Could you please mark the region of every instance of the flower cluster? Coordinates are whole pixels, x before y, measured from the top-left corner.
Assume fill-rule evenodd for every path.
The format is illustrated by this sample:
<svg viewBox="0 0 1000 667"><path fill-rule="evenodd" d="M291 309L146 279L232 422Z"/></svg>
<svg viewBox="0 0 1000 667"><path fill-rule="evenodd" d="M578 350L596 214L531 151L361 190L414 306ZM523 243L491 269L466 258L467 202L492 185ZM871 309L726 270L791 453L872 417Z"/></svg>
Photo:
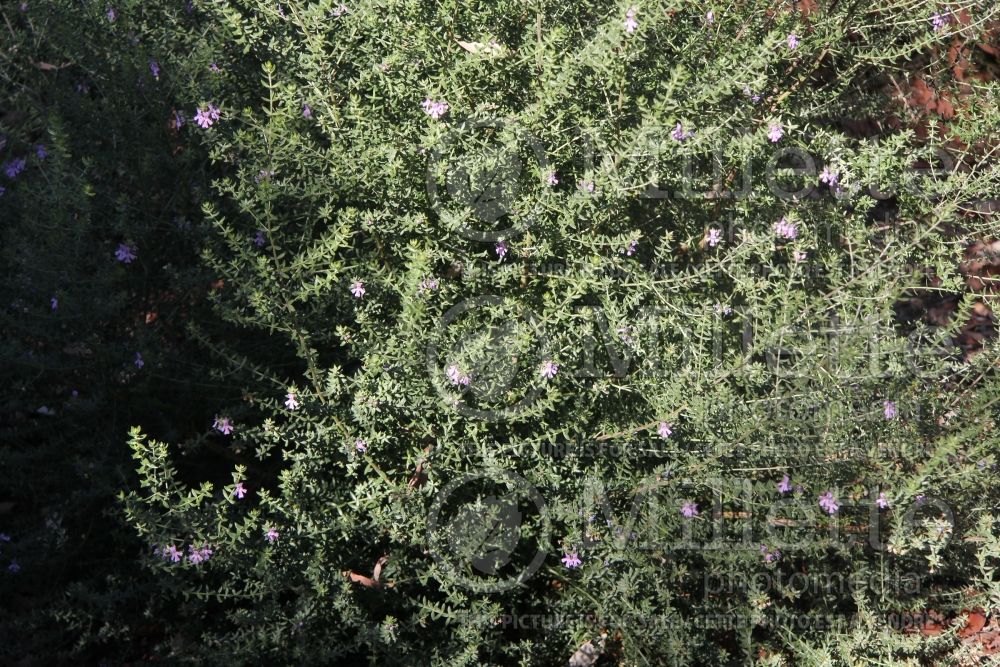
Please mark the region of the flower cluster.
<svg viewBox="0 0 1000 667"><path fill-rule="evenodd" d="M447 102L441 101L434 101L427 97L422 103L422 106L425 113L429 115L432 119L437 120L446 114L450 108Z"/></svg>

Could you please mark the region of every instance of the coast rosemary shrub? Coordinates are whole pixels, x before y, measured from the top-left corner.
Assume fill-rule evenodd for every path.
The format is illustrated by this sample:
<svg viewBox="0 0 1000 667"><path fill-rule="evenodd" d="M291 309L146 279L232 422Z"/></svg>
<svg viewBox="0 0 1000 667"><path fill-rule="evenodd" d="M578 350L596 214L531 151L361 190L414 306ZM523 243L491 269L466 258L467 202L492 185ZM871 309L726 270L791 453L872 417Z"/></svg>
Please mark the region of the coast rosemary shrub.
<svg viewBox="0 0 1000 667"><path fill-rule="evenodd" d="M144 214L103 231L117 254L106 263L132 282L147 261L157 286L194 304L177 314L187 327L159 363L187 379L168 395L164 379L150 379L150 394L176 401L167 428L138 413L128 437L139 480L122 482L121 509L140 540L147 654L178 661L310 664L608 664L956 664L963 649L954 631L928 639L902 622L930 609L952 617L996 601L996 352L988 341L972 356L954 344L966 313L991 306L990 283L972 292L961 267L969 244L996 238L995 220L977 204L996 195L997 83L958 81L947 48L988 38L998 11L977 3L745 3L715 6L677 1L608 5L586 2L218 2L178 7L136 3L91 11L95 24L157 45L127 61L169 90L136 103L152 120L119 119L126 128L158 128L129 141L130 149L173 141L169 160L150 151L141 184L123 196L122 211L175 211L173 192L183 193L183 238ZM902 305L939 292L959 295L951 323L900 317ZM952 114L918 115L905 92L917 79L956 104Z"/></svg>

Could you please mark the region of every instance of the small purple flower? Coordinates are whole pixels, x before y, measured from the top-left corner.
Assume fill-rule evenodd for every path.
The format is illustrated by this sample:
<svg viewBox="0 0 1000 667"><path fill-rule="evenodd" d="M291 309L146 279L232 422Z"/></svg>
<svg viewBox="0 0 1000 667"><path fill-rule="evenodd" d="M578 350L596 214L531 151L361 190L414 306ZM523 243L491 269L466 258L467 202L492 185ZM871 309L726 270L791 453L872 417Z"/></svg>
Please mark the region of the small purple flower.
<svg viewBox="0 0 1000 667"><path fill-rule="evenodd" d="M54 296L50 298L50 302L51 310L55 311L58 307L58 301L57 297Z"/></svg>
<svg viewBox="0 0 1000 667"><path fill-rule="evenodd" d="M630 7L627 11L625 15L624 27L626 32L629 34L633 34L638 27L638 23L635 18L637 10L635 7Z"/></svg>
<svg viewBox="0 0 1000 667"><path fill-rule="evenodd" d="M594 182L585 180L580 182L579 187L583 190L589 194L594 194L596 187Z"/></svg>
<svg viewBox="0 0 1000 667"><path fill-rule="evenodd" d="M355 449L360 453L365 453L368 447L368 443L363 438L357 438L355 441Z"/></svg>
<svg viewBox="0 0 1000 667"><path fill-rule="evenodd" d="M142 369L145 364L142 356L140 352L135 352L134 364L137 368Z"/></svg>
<svg viewBox="0 0 1000 667"><path fill-rule="evenodd" d="M825 183L832 187L837 185L839 177L839 173L836 171L832 171L829 166L825 166L819 177L820 182Z"/></svg>
<svg viewBox="0 0 1000 667"><path fill-rule="evenodd" d="M113 7L109 7L106 12L107 19L111 22L116 22L117 15Z"/></svg>
<svg viewBox="0 0 1000 667"><path fill-rule="evenodd" d="M452 364L446 370L446 375L452 384L458 386L467 386L470 384L471 380L468 375L460 371L459 366Z"/></svg>
<svg viewBox="0 0 1000 667"><path fill-rule="evenodd" d="M769 550L766 545L761 544L760 549L765 563L771 563L780 558L781 554L780 550Z"/></svg>
<svg viewBox="0 0 1000 667"><path fill-rule="evenodd" d="M636 240L631 240L626 248L622 249L621 253L627 255L625 256L630 256L634 255L637 249L638 241Z"/></svg>
<svg viewBox="0 0 1000 667"><path fill-rule="evenodd" d="M221 417L216 416L212 427L226 435L230 435L234 429L233 425L229 417Z"/></svg>
<svg viewBox="0 0 1000 667"><path fill-rule="evenodd" d="M792 486L790 482L790 478L786 473L782 479L777 485L777 489L781 494L792 492Z"/></svg>
<svg viewBox="0 0 1000 667"><path fill-rule="evenodd" d="M3 168L5 174L7 178L13 180L26 168L26 160L23 158L16 158L4 163Z"/></svg>
<svg viewBox="0 0 1000 667"><path fill-rule="evenodd" d="M718 302L714 304L713 309L715 313L721 315L726 316L731 314L732 310L731 306L722 304Z"/></svg>
<svg viewBox="0 0 1000 667"><path fill-rule="evenodd" d="M884 405L884 417L886 420L890 420L894 419L897 415L897 410L896 403L892 401L885 401L883 405Z"/></svg>
<svg viewBox="0 0 1000 667"><path fill-rule="evenodd" d="M11 560L8 566L8 571L14 574L16 574L21 571L21 567L16 560Z"/></svg>
<svg viewBox="0 0 1000 667"><path fill-rule="evenodd" d="M789 49L794 50L799 46L800 42L799 37L794 34L789 34L787 37L786 42Z"/></svg>
<svg viewBox="0 0 1000 667"><path fill-rule="evenodd" d="M312 110L309 104L303 104L302 109L302 116L307 119L312 119Z"/></svg>
<svg viewBox="0 0 1000 667"><path fill-rule="evenodd" d="M209 112L200 108L198 108L195 115L194 120L201 128L206 129L210 128L214 122Z"/></svg>
<svg viewBox="0 0 1000 667"><path fill-rule="evenodd" d="M289 392L286 396L286 400L284 404L288 410L294 410L299 409L300 405L294 392Z"/></svg>
<svg viewBox="0 0 1000 667"><path fill-rule="evenodd" d="M658 426L657 432L660 437L666 439L670 437L673 433L672 429L672 425L666 422L660 422Z"/></svg>
<svg viewBox="0 0 1000 667"><path fill-rule="evenodd" d="M5 533L0 533L0 542L10 543L11 539L10 535Z"/></svg>
<svg viewBox="0 0 1000 667"><path fill-rule="evenodd" d="M196 549L193 545L189 545L189 550L188 561L193 564L199 564L209 559L213 555L213 550L206 546Z"/></svg>
<svg viewBox="0 0 1000 667"><path fill-rule="evenodd" d="M691 518L699 514L697 503L686 501L682 506L681 511L682 515L688 518Z"/></svg>
<svg viewBox="0 0 1000 667"><path fill-rule="evenodd" d="M128 264L135 260L137 256L135 247L133 244L124 242L119 244L115 254L116 259L120 262Z"/></svg>
<svg viewBox="0 0 1000 667"><path fill-rule="evenodd" d="M47 147L43 144L38 144L35 149L36 155L38 159L43 160L47 158L49 153L48 154Z"/></svg>
<svg viewBox="0 0 1000 667"><path fill-rule="evenodd" d="M212 121L216 121L220 119L221 115L220 109L216 106L212 104L208 104L207 110L210 117Z"/></svg>
<svg viewBox="0 0 1000 667"><path fill-rule="evenodd" d="M158 80L160 75L160 66L157 60L153 59L149 59L149 64L150 70L154 78L154 79Z"/></svg>
<svg viewBox="0 0 1000 667"><path fill-rule="evenodd" d="M709 26L710 25L714 24L714 12L713 10L709 10L706 15L706 22Z"/></svg>
<svg viewBox="0 0 1000 667"><path fill-rule="evenodd" d="M504 259L508 251L508 248L505 242L503 240L496 242L494 250L496 254L500 260Z"/></svg>
<svg viewBox="0 0 1000 667"><path fill-rule="evenodd" d="M832 491L827 491L819 496L818 502L820 506L831 515L835 514L839 508L839 503L834 497Z"/></svg>
<svg viewBox="0 0 1000 667"><path fill-rule="evenodd" d="M919 494L915 496L915 503L918 505L923 505L925 501L926 498L924 494Z"/></svg>
<svg viewBox="0 0 1000 667"><path fill-rule="evenodd" d="M564 556L561 560L565 567L572 569L578 567L583 563L576 552L566 552Z"/></svg>
<svg viewBox="0 0 1000 667"><path fill-rule="evenodd" d="M707 244L711 247L715 247L721 242L722 238L722 230L714 228L709 229L707 237Z"/></svg>
<svg viewBox="0 0 1000 667"><path fill-rule="evenodd" d="M243 483L239 481L234 488L233 495L238 499L243 499L247 492Z"/></svg>
<svg viewBox="0 0 1000 667"><path fill-rule="evenodd" d="M793 258L795 262L801 262L805 261L807 257L807 252L805 251L797 250L793 252Z"/></svg>
<svg viewBox="0 0 1000 667"><path fill-rule="evenodd" d="M219 67L215 61L214 61L210 63L209 68L213 73L219 73L221 72L221 68Z"/></svg>
<svg viewBox="0 0 1000 667"><path fill-rule="evenodd" d="M265 537L269 543L273 543L278 540L279 534L275 527L270 526L265 534Z"/></svg>
<svg viewBox="0 0 1000 667"><path fill-rule="evenodd" d="M0 186L0 197L2 197L6 192L6 188L2 186Z"/></svg>
<svg viewBox="0 0 1000 667"><path fill-rule="evenodd" d="M171 122L172 129L178 130L187 122L183 113L179 111L174 111L173 118Z"/></svg>
<svg viewBox="0 0 1000 667"><path fill-rule="evenodd" d="M348 13L349 9L345 4L341 4L331 12L334 18L339 18L344 15Z"/></svg>
<svg viewBox="0 0 1000 667"><path fill-rule="evenodd" d="M798 229L797 227L797 223L788 221L783 216L774 226L774 233L780 238L788 240L793 240L797 238Z"/></svg>
<svg viewBox="0 0 1000 667"><path fill-rule="evenodd" d="M363 282L359 280L354 280L350 286L350 291L355 298L360 298L365 295L366 291Z"/></svg>
<svg viewBox="0 0 1000 667"><path fill-rule="evenodd" d="M436 291L439 287L439 282L436 278L431 277L422 279L418 286L418 292L423 293L429 291Z"/></svg>
<svg viewBox="0 0 1000 667"><path fill-rule="evenodd" d="M755 103L759 102L762 97L760 94L753 93L749 87L750 86L744 86L743 93L748 97Z"/></svg>
<svg viewBox="0 0 1000 667"><path fill-rule="evenodd" d="M890 505L889 501L886 496L886 493L883 491L879 493L879 494L876 500L876 504L879 508L884 509L888 508Z"/></svg>
<svg viewBox="0 0 1000 667"><path fill-rule="evenodd" d="M260 248L264 246L266 242L265 236L265 232L262 230L258 230L254 236L253 243L256 247Z"/></svg>
<svg viewBox="0 0 1000 667"><path fill-rule="evenodd" d="M768 137L771 142L774 143L778 142L784 136L784 132L782 127L779 123L774 123L769 126Z"/></svg>
<svg viewBox="0 0 1000 667"><path fill-rule="evenodd" d="M678 122L675 127L671 132L670 137L676 141L684 141L694 136L694 131L684 131L683 127L681 122Z"/></svg>
<svg viewBox="0 0 1000 667"><path fill-rule="evenodd" d="M934 13L931 18L933 30L934 32L938 32L944 29L951 21L951 16L949 12L943 13Z"/></svg>
<svg viewBox="0 0 1000 667"><path fill-rule="evenodd" d="M548 185L553 186L558 185L559 181L556 171L550 171L547 176L546 181Z"/></svg>
<svg viewBox="0 0 1000 667"><path fill-rule="evenodd" d="M558 365L552 361L548 359L542 366L540 372L541 377L548 379L552 379L556 375L558 371Z"/></svg>
<svg viewBox="0 0 1000 667"><path fill-rule="evenodd" d="M164 558L169 558L172 562L176 563L181 561L183 556L182 551L178 549L175 545L172 544L166 548L161 552Z"/></svg>
<svg viewBox="0 0 1000 667"><path fill-rule="evenodd" d="M443 101L439 102L434 101L427 97L422 103L423 110L433 119L438 120L449 111L449 104Z"/></svg>

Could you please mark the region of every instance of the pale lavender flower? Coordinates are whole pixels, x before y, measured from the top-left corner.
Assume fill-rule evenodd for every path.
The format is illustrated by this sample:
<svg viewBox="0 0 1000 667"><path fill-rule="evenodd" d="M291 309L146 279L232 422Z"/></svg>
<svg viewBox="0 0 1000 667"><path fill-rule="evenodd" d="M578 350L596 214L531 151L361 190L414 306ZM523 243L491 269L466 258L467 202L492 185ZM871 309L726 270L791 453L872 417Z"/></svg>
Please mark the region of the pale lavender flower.
<svg viewBox="0 0 1000 667"><path fill-rule="evenodd" d="M773 143L778 142L784 136L784 132L782 126L777 123L770 125L768 135L769 140Z"/></svg>
<svg viewBox="0 0 1000 667"><path fill-rule="evenodd" d="M471 381L470 377L459 369L457 365L451 364L446 370L446 374L451 383L457 386L468 386Z"/></svg>
<svg viewBox="0 0 1000 667"><path fill-rule="evenodd" d="M638 27L638 23L635 18L637 10L635 7L630 7L627 11L625 15L624 27L626 32L629 34L633 34Z"/></svg>
<svg viewBox="0 0 1000 667"><path fill-rule="evenodd" d="M706 22L709 26L710 25L714 24L714 12L713 10L709 10L706 15Z"/></svg>
<svg viewBox="0 0 1000 667"><path fill-rule="evenodd" d="M23 158L16 158L4 163L3 168L5 174L7 178L12 180L16 178L19 174L23 172L26 166L26 160Z"/></svg>
<svg viewBox="0 0 1000 667"><path fill-rule="evenodd" d="M897 415L897 410L896 403L892 401L885 401L883 405L884 405L884 417L886 420L890 420L894 419Z"/></svg>
<svg viewBox="0 0 1000 667"><path fill-rule="evenodd" d="M436 291L439 287L439 282L436 278L431 277L422 279L418 286L418 292L423 293L429 291Z"/></svg>
<svg viewBox="0 0 1000 667"><path fill-rule="evenodd" d="M804 251L797 250L793 252L793 258L795 262L804 262L807 258L807 253L808 252Z"/></svg>
<svg viewBox="0 0 1000 667"><path fill-rule="evenodd" d="M748 97L755 103L759 102L762 97L760 94L753 93L749 87L750 86L744 86L743 93Z"/></svg>
<svg viewBox="0 0 1000 667"><path fill-rule="evenodd" d="M366 291L363 282L359 280L354 280L350 286L350 291L355 298L360 298L365 295Z"/></svg>
<svg viewBox="0 0 1000 667"><path fill-rule="evenodd" d="M188 561L193 564L199 564L209 559L213 555L213 550L206 546L196 549L193 545L189 545L189 550Z"/></svg>
<svg viewBox="0 0 1000 667"><path fill-rule="evenodd" d="M304 104L302 108L302 116L307 119L312 119L312 110L309 104Z"/></svg>
<svg viewBox="0 0 1000 667"><path fill-rule="evenodd" d="M547 177L547 184L551 186L556 186L559 182L556 171L550 171Z"/></svg>
<svg viewBox="0 0 1000 667"><path fill-rule="evenodd" d="M580 566L582 562L577 553L578 552L566 552L564 556L561 560L565 567L572 569Z"/></svg>
<svg viewBox="0 0 1000 667"><path fill-rule="evenodd" d="M47 147L43 144L38 144L35 151L37 157L41 160L47 159L49 152L48 154Z"/></svg>
<svg viewBox="0 0 1000 667"><path fill-rule="evenodd" d="M137 258L135 246L133 244L124 242L119 244L115 254L116 259L120 262L128 264L135 260Z"/></svg>
<svg viewBox="0 0 1000 667"><path fill-rule="evenodd" d="M240 482L235 485L233 493L234 496L239 499L243 499L247 492L243 483Z"/></svg>
<svg viewBox="0 0 1000 667"><path fill-rule="evenodd" d="M58 299L54 296L50 298L50 302L51 310L55 311L58 307Z"/></svg>
<svg viewBox="0 0 1000 667"><path fill-rule="evenodd" d="M710 247L714 247L718 245L722 239L722 230L714 228L709 229L707 237L707 243Z"/></svg>
<svg viewBox="0 0 1000 667"><path fill-rule="evenodd" d="M107 19L111 22L115 22L117 16L116 12L113 7L109 7L106 12Z"/></svg>
<svg viewBox="0 0 1000 667"><path fill-rule="evenodd" d="M728 305L724 305L720 303L716 302L713 307L714 313L725 316L732 314L732 308Z"/></svg>
<svg viewBox="0 0 1000 667"><path fill-rule="evenodd" d="M176 130L178 130L187 122L183 113L179 111L175 111L174 116L171 122L172 127Z"/></svg>
<svg viewBox="0 0 1000 667"><path fill-rule="evenodd" d="M596 187L594 182L585 180L580 182L579 187L589 194L594 194Z"/></svg>
<svg viewBox="0 0 1000 667"><path fill-rule="evenodd" d="M788 48L793 50L799 46L800 42L799 37L794 34L789 34L786 41Z"/></svg>
<svg viewBox="0 0 1000 667"><path fill-rule="evenodd" d="M8 571L14 574L16 574L21 571L21 567L16 560L11 560L8 566Z"/></svg>
<svg viewBox="0 0 1000 667"><path fill-rule="evenodd" d="M439 119L448 112L449 106L445 101L438 102L434 101L427 97L422 103L422 106L425 112L435 120Z"/></svg>
<svg viewBox="0 0 1000 667"><path fill-rule="evenodd" d="M10 543L11 539L10 535L5 533L0 533L0 542Z"/></svg>
<svg viewBox="0 0 1000 667"><path fill-rule="evenodd" d="M681 122L678 122L675 127L671 132L670 137L676 141L684 141L694 136L694 132L684 130Z"/></svg>
<svg viewBox="0 0 1000 667"><path fill-rule="evenodd" d="M256 247L260 248L264 246L266 242L265 237L265 232L262 230L258 230L254 238L253 242Z"/></svg>
<svg viewBox="0 0 1000 667"><path fill-rule="evenodd" d="M229 417L221 417L216 416L213 423L213 427L225 435L230 435L234 429L233 425Z"/></svg>
<svg viewBox="0 0 1000 667"><path fill-rule="evenodd" d="M792 491L792 486L790 482L790 478L786 473L782 479L777 485L777 489L781 494L787 493Z"/></svg>
<svg viewBox="0 0 1000 667"><path fill-rule="evenodd" d="M838 184L839 172L830 169L829 166L825 166L819 177L820 181L827 184L832 187Z"/></svg>
<svg viewBox="0 0 1000 667"><path fill-rule="evenodd" d="M181 561L183 556L182 551L178 549L175 545L171 544L171 545L164 549L163 548L162 554L164 558L169 558L172 562L176 563Z"/></svg>
<svg viewBox="0 0 1000 667"><path fill-rule="evenodd" d="M890 504L884 491L880 492L876 500L876 504L879 508L884 509L888 508Z"/></svg>
<svg viewBox="0 0 1000 667"><path fill-rule="evenodd" d="M547 379L551 379L557 374L558 370L558 365L552 361L548 359L542 366L540 372L541 376Z"/></svg>
<svg viewBox="0 0 1000 667"><path fill-rule="evenodd" d="M344 4L340 4L337 8L335 8L332 12L333 17L338 18L344 15L349 11L348 7Z"/></svg>
<svg viewBox="0 0 1000 667"><path fill-rule="evenodd" d="M144 361L142 356L140 352L135 352L134 365L140 369L144 367Z"/></svg>
<svg viewBox="0 0 1000 667"><path fill-rule="evenodd" d="M672 425L666 422L660 422L658 426L657 432L660 437L666 439L670 437L673 433L672 429Z"/></svg>
<svg viewBox="0 0 1000 667"><path fill-rule="evenodd" d="M360 438L355 439L355 448L358 452L363 453L367 452L368 444L365 439Z"/></svg>
<svg viewBox="0 0 1000 667"><path fill-rule="evenodd" d="M797 238L798 229L797 227L797 223L788 221L783 216L774 226L774 233L780 238L788 240L793 240Z"/></svg>
<svg viewBox="0 0 1000 667"><path fill-rule="evenodd" d="M620 252L626 256L630 256L634 255L637 249L638 241L636 240L631 240L626 248L622 249Z"/></svg>
<svg viewBox="0 0 1000 667"><path fill-rule="evenodd" d="M686 501L682 506L681 511L682 515L688 518L696 516L699 514L697 503Z"/></svg>
<svg viewBox="0 0 1000 667"><path fill-rule="evenodd" d="M294 392L289 392L286 396L286 400L284 404L288 410L294 410L299 409L300 405Z"/></svg>
<svg viewBox="0 0 1000 667"><path fill-rule="evenodd" d="M208 113L212 121L216 121L220 119L221 113L218 107L210 103L207 107Z"/></svg>
<svg viewBox="0 0 1000 667"><path fill-rule="evenodd" d="M19 6L19 9L22 13L27 12L28 8L28 3L26 2L21 2Z"/></svg>
<svg viewBox="0 0 1000 667"><path fill-rule="evenodd" d="M270 526L265 534L265 537L269 543L273 543L278 540L279 534L275 527Z"/></svg>
<svg viewBox="0 0 1000 667"><path fill-rule="evenodd" d="M2 197L6 192L6 188L2 186L0 186L0 197Z"/></svg>
<svg viewBox="0 0 1000 667"><path fill-rule="evenodd" d="M781 554L780 550L769 550L766 545L760 545L760 550L763 556L765 563L771 563L780 558Z"/></svg>
<svg viewBox="0 0 1000 667"><path fill-rule="evenodd" d="M220 73L221 69L215 61L214 61L210 63L209 68L213 73Z"/></svg>
<svg viewBox="0 0 1000 667"><path fill-rule="evenodd" d="M934 13L931 18L933 30L934 32L938 32L944 29L951 21L951 16L949 12L942 13Z"/></svg>
<svg viewBox="0 0 1000 667"><path fill-rule="evenodd" d="M154 79L158 80L160 75L160 66L157 60L153 59L149 59L149 66Z"/></svg>
<svg viewBox="0 0 1000 667"><path fill-rule="evenodd" d="M839 508L839 503L834 497L832 491L827 491L819 496L818 502L820 506L831 515L835 514Z"/></svg>
<svg viewBox="0 0 1000 667"><path fill-rule="evenodd" d="M916 504L920 505L924 504L926 498L924 494L919 494L915 496L915 500Z"/></svg>
<svg viewBox="0 0 1000 667"><path fill-rule="evenodd" d="M495 245L494 249L496 254L500 260L503 260L509 250L506 244L503 240L499 240Z"/></svg>
<svg viewBox="0 0 1000 667"><path fill-rule="evenodd" d="M209 112L200 108L198 108L195 115L194 120L201 128L206 129L210 128L214 121Z"/></svg>

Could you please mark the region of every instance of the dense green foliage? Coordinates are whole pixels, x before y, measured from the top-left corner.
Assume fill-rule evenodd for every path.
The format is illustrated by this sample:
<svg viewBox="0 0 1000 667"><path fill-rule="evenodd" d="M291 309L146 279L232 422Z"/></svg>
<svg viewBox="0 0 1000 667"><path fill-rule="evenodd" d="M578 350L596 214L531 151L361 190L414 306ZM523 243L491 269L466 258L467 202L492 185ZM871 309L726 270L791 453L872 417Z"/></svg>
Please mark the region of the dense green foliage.
<svg viewBox="0 0 1000 667"><path fill-rule="evenodd" d="M955 344L965 315L992 305L989 279L969 290L966 248L997 238L996 219L978 203L997 195L998 84L987 77L958 81L947 46L993 39L1000 10L979 3L819 2L803 7L760 1L714 6L676 0L621 5L537 0L462 2L120 2L113 7L58 0L4 9L0 164L26 157L25 170L3 180L3 379L0 504L2 627L0 657L301 664L563 664L588 641L609 664L959 664L962 649L953 631L932 639L900 630L901 614L997 606L996 351L989 341L970 355ZM901 89L919 78L957 102L946 123L902 105ZM957 316L946 324L905 310L936 293L955 295ZM972 49L971 73L991 53Z"/></svg>

